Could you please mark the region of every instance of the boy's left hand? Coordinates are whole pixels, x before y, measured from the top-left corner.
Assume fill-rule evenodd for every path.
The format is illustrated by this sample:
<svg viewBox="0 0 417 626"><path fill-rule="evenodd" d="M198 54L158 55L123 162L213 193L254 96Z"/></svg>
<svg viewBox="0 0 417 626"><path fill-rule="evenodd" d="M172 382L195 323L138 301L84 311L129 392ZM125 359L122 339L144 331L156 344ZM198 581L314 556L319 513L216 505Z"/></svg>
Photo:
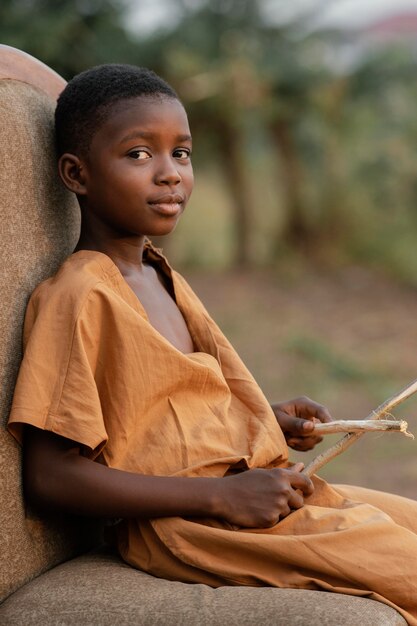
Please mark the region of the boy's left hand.
<svg viewBox="0 0 417 626"><path fill-rule="evenodd" d="M292 448L299 451L305 451L313 449L315 445L322 441L322 437L313 434L314 428L314 422L319 421L324 423L333 421L331 416L327 408L313 401L307 397L303 396L286 402L278 403L271 405L277 420L284 434L288 445Z"/></svg>

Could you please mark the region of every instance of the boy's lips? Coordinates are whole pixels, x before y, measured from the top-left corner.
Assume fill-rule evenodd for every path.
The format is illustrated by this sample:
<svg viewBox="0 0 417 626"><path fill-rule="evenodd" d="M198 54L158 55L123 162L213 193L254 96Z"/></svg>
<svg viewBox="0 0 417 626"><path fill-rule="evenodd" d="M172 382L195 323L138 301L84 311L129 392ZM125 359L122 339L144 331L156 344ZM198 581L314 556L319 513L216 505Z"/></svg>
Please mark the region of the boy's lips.
<svg viewBox="0 0 417 626"><path fill-rule="evenodd" d="M184 202L184 197L178 194L165 194L148 200L148 204L157 212L164 215L176 215L181 209Z"/></svg>

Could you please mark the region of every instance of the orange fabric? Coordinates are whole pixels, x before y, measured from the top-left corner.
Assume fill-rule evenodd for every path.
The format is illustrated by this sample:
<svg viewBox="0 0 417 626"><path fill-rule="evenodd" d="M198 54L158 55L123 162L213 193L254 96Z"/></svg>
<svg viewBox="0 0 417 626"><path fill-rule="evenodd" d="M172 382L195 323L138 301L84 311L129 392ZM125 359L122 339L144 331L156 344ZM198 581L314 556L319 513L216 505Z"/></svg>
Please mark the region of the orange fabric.
<svg viewBox="0 0 417 626"><path fill-rule="evenodd" d="M25 352L17 384L8 428L19 441L23 424L31 424L84 444L87 455L112 467L152 475L223 476L232 468L274 467L288 464L287 445L268 403L249 372L181 276L171 270L162 256L150 246L145 247L146 261L156 264L173 279L176 301L188 325L197 352L186 356L177 350L150 325L143 307L110 258L100 252L82 251L70 256L56 276L38 286L28 305L24 331ZM371 597L396 607L412 625L417 626L417 584L414 577L417 548L417 502L352 487L333 488L316 477L316 491L301 508L270 529L240 529L218 520L164 518L146 521L128 520L120 525L119 548L124 559L136 567L165 578L213 585L260 585L327 590Z"/></svg>

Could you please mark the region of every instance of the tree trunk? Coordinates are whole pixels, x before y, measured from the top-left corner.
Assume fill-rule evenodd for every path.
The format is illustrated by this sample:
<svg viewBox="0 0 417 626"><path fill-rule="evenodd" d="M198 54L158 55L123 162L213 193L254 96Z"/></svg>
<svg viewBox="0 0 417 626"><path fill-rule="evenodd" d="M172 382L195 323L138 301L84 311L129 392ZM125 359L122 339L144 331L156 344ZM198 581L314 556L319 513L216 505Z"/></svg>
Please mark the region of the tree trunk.
<svg viewBox="0 0 417 626"><path fill-rule="evenodd" d="M244 153L243 139L241 133L229 123L221 120L216 120L217 143L222 160L223 172L226 183L231 195L236 246L235 250L234 263L237 267L248 267L251 261L250 244L250 235L252 207L250 197L250 189L247 183L248 177L242 157Z"/></svg>
<svg viewBox="0 0 417 626"><path fill-rule="evenodd" d="M283 233L276 237L274 249L277 251L282 240L286 241L291 247L304 252L309 248L313 237L312 229L306 219L301 192L303 181L303 172L294 139L291 124L288 120L283 119L274 121L270 126L270 130L273 141L280 158L282 171L280 176L283 185L285 208L285 223Z"/></svg>

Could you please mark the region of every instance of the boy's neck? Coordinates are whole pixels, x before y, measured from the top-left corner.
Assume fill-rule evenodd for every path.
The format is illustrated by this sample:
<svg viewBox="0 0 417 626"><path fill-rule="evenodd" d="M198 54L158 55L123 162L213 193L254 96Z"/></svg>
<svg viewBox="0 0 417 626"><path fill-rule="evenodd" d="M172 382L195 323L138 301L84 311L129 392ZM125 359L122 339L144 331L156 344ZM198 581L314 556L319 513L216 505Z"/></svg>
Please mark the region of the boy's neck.
<svg viewBox="0 0 417 626"><path fill-rule="evenodd" d="M101 252L110 257L123 275L128 275L133 271L137 272L143 270L143 252L146 236L130 237L113 239L100 237L95 234L93 237L81 230L80 238L73 252L84 250L91 250Z"/></svg>

